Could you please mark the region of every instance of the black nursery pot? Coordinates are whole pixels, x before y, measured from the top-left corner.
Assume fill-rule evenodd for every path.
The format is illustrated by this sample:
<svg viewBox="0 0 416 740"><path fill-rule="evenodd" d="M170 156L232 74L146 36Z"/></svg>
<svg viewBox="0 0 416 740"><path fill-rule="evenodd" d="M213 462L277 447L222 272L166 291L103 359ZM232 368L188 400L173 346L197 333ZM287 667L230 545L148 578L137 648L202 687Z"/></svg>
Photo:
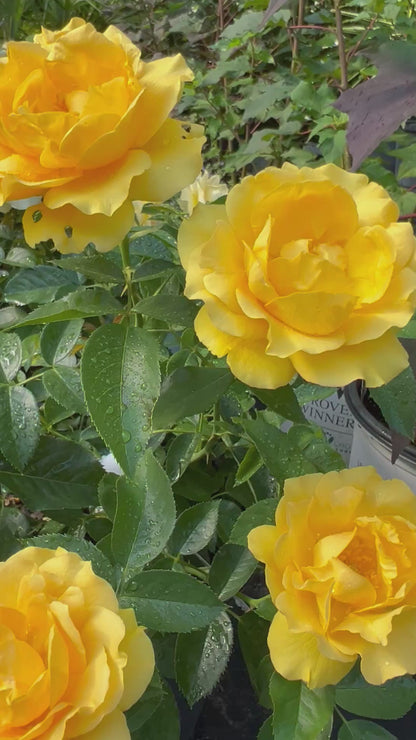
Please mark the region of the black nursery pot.
<svg viewBox="0 0 416 740"><path fill-rule="evenodd" d="M416 493L416 447L408 444L393 465L391 461L392 448L390 431L376 414L381 416L377 406L363 393L361 381L357 381L344 388L345 399L354 418L354 430L350 461L350 467L373 465L382 477L388 479L397 478L403 481Z"/></svg>

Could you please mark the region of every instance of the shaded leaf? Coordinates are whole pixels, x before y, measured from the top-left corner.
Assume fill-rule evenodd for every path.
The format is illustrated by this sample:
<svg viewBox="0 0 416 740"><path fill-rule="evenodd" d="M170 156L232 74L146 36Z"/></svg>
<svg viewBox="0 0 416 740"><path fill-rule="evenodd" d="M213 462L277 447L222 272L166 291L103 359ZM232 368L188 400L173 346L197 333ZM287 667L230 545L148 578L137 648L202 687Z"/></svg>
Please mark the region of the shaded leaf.
<svg viewBox="0 0 416 740"><path fill-rule="evenodd" d="M42 355L48 364L53 365L60 362L71 352L78 340L83 324L83 319L76 319L71 321L57 322L46 325L43 329L40 338L40 347Z"/></svg>
<svg viewBox="0 0 416 740"><path fill-rule="evenodd" d="M367 720L354 719L344 723L341 727L338 736L338 740L398 740L398 738L380 725Z"/></svg>
<svg viewBox="0 0 416 740"><path fill-rule="evenodd" d="M185 510L178 518L173 532L168 543L169 551L175 555L179 554L188 555L196 553L203 549L209 542L215 533L218 517L219 502L214 501L210 502L202 502Z"/></svg>
<svg viewBox="0 0 416 740"><path fill-rule="evenodd" d="M357 669L349 673L336 688L336 703L342 708L354 714L369 718L380 719L397 719L405 715L411 708L416 701L416 681L409 676L403 676L392 679L379 686L368 684Z"/></svg>
<svg viewBox="0 0 416 740"><path fill-rule="evenodd" d="M233 527L229 542L247 547L247 534L254 528L266 524L270 525L275 523L275 514L278 502L278 499L265 499L255 503L242 512Z"/></svg>
<svg viewBox="0 0 416 740"><path fill-rule="evenodd" d="M53 300L59 290L66 289L71 292L75 287L79 285L79 280L77 274L73 272L65 272L53 266L47 265L38 265L31 268L19 270L8 282L4 291L4 297L6 301L22 304L29 304L33 303L46 304Z"/></svg>
<svg viewBox="0 0 416 740"><path fill-rule="evenodd" d="M0 463L0 481L15 495L22 499L27 507L33 511L53 509L77 509L97 504L97 485L104 472L94 456L84 447L74 442L43 436L40 440L32 459L23 473L18 473L4 463Z"/></svg>
<svg viewBox="0 0 416 740"><path fill-rule="evenodd" d="M260 26L260 30L263 29L268 21L272 16L272 15L283 7L288 0L269 0L269 4L263 16L262 21Z"/></svg>
<svg viewBox="0 0 416 740"><path fill-rule="evenodd" d="M20 318L21 311L15 321L15 325L23 326L71 320L71 319L110 315L115 315L121 313L122 309L121 305L108 291L103 288L96 288L84 289L84 288L71 293L63 298L47 304L36 309L23 318Z"/></svg>
<svg viewBox="0 0 416 740"><path fill-rule="evenodd" d="M196 316L199 310L199 306L184 296L180 295L179 296L158 294L158 295L146 297L134 306L134 310L139 313L157 319L167 322L172 326L187 327L192 327Z"/></svg>
<svg viewBox="0 0 416 740"><path fill-rule="evenodd" d="M45 371L42 376L42 381L46 390L55 401L63 407L81 414L86 412L86 408L79 370L71 367L57 365L55 367Z"/></svg>
<svg viewBox="0 0 416 740"><path fill-rule="evenodd" d="M220 548L215 555L210 568L209 575L209 585L222 601L226 601L238 592L251 576L257 566L257 562L251 554L246 548L239 545L231 544L227 543Z"/></svg>
<svg viewBox="0 0 416 740"><path fill-rule="evenodd" d="M20 338L17 334L9 333L2 333L0 336L0 383L11 381L17 373L21 365L22 359L22 347Z"/></svg>
<svg viewBox="0 0 416 740"><path fill-rule="evenodd" d="M228 369L208 367L193 367L187 366L177 369L163 381L160 396L155 406L153 414L153 429L161 429L171 426L184 417L208 411L222 395L233 380L232 376Z"/></svg>

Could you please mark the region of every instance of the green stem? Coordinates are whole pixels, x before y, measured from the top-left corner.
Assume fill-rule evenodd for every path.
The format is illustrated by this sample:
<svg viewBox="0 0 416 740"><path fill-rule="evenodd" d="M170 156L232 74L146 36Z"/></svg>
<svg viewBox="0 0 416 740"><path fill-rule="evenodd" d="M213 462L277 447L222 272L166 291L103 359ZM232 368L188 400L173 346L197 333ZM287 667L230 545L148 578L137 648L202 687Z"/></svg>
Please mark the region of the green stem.
<svg viewBox="0 0 416 740"><path fill-rule="evenodd" d="M133 272L130 262L129 239L127 235L121 243L120 250L122 261L123 272L125 279L125 287L127 291L128 305L128 314L131 314L132 310L138 299L135 293L135 287L132 279L133 277ZM137 326L138 320L138 314L133 314L134 319L133 320L135 325Z"/></svg>

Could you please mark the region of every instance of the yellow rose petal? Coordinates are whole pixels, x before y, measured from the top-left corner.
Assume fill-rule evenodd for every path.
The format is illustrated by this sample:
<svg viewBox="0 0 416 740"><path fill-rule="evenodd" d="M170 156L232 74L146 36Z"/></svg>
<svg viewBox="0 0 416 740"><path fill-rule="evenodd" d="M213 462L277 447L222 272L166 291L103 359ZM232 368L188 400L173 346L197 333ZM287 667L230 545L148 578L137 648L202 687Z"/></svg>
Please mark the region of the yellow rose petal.
<svg viewBox="0 0 416 740"><path fill-rule="evenodd" d="M377 387L388 382L408 366L408 359L407 354L392 332L387 332L379 338L355 345L345 346L331 352L326 352L320 355L308 355L303 352L298 352L291 357L295 370L306 380L313 383L336 386L345 386L354 380L362 378L369 387Z"/></svg>
<svg viewBox="0 0 416 740"><path fill-rule="evenodd" d="M131 740L131 735L126 722L125 715L120 711L116 710L110 714L105 716L96 728L82 735L83 740Z"/></svg>
<svg viewBox="0 0 416 740"><path fill-rule="evenodd" d="M368 683L379 685L392 678L407 674L414 674L416 670L416 613L414 608L409 608L393 618L392 629L388 637L387 645L381 645L366 643L363 647L361 655L361 672Z"/></svg>
<svg viewBox="0 0 416 740"><path fill-rule="evenodd" d="M268 645L272 662L276 671L289 680L303 680L312 689L338 683L350 670L355 661L346 656L345 662L331 660L322 655L318 648L317 638L313 634L307 633L294 633L289 631L286 618L279 612L274 618L271 624L268 637Z"/></svg>
<svg viewBox="0 0 416 740"><path fill-rule="evenodd" d="M123 711L129 708L138 701L148 686L153 676L155 663L154 652L152 644L143 627L138 627L132 610L126 609L120 611L120 615L124 622L126 629L126 634L119 648L127 654L127 662L123 672L124 691L119 706ZM138 676L137 667L140 664L140 672Z"/></svg>
<svg viewBox="0 0 416 740"><path fill-rule="evenodd" d="M69 205L56 209L48 209L42 204L30 208L25 211L23 218L23 224L26 241L30 246L34 247L40 242L52 239L57 249L63 253L74 253L81 252L90 243L94 243L98 251L103 252L109 251L120 243L134 222L134 210L130 202L125 202L111 217L100 214L86 215ZM34 221L33 217L37 217L37 213L41 213L41 219Z"/></svg>
<svg viewBox="0 0 416 740"><path fill-rule="evenodd" d="M201 149L206 138L201 134L203 130L201 126L168 119L154 136L146 144L145 150L151 157L151 166L144 174L133 179L130 194L131 200L139 200L161 202L171 197L195 179L202 166Z"/></svg>
<svg viewBox="0 0 416 740"><path fill-rule="evenodd" d="M248 535L247 540L248 547L256 559L257 559L264 563L273 560L277 537L277 531L275 526L267 525L262 525L251 530Z"/></svg>
<svg viewBox="0 0 416 740"><path fill-rule="evenodd" d="M270 356L265 354L265 342L252 339L240 340L229 352L227 358L227 362L234 375L240 380L250 386L254 387L271 389L285 385L293 378L294 370L292 363L289 359L282 359Z"/></svg>

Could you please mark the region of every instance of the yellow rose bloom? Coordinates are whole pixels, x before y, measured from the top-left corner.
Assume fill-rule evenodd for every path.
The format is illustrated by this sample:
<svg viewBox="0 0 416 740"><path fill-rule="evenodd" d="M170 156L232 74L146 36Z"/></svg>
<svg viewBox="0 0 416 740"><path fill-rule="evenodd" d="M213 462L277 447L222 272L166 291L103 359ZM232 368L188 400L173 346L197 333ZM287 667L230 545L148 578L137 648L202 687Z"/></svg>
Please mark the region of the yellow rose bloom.
<svg viewBox="0 0 416 740"><path fill-rule="evenodd" d="M34 37L34 42L8 42L6 57L0 59L0 203L41 196L42 203L27 209L23 219L25 237L31 246L50 237L61 252L81 252L90 241L102 252L117 246L134 222L133 200L164 201L194 180L201 167L202 127L168 118L179 98L185 81L192 80L193 76L181 55L143 62L138 48L119 30L112 25L102 34L80 18L73 18L62 30L54 32L46 29Z"/></svg>
<svg viewBox="0 0 416 740"><path fill-rule="evenodd" d="M94 574L90 564L75 554L60 548L56 550L28 547L0 564L0 738L27 740L58 740L81 737L85 740L130 740L130 734L123 712L135 703L146 689L152 677L155 663L152 645L143 628L137 626L132 609L120 610L114 591L108 583Z"/></svg>
<svg viewBox="0 0 416 740"><path fill-rule="evenodd" d="M342 386L361 377L371 388L386 383L406 367L409 360L391 328L407 325L415 305L416 273L416 242L410 223L397 223L398 209L385 190L361 174L349 173L331 164L313 169L286 164L280 169L271 167L244 179L230 191L224 205L200 205L182 225L179 234L179 254L186 273L185 296L205 302L194 323L199 340L217 357L227 355L228 366L237 378L254 387L273 388L285 385L297 373L308 381L327 386Z"/></svg>
<svg viewBox="0 0 416 740"><path fill-rule="evenodd" d="M394 677L416 672L416 495L400 480L382 480L373 467L361 467L324 474L313 474L287 480L276 511L275 526L259 526L249 533L247 545L256 558L265 564L266 583L278 612L272 621L268 637L270 656L276 671L289 680L303 680L313 689L340 682L360 656L362 673L367 682L378 685Z"/></svg>

